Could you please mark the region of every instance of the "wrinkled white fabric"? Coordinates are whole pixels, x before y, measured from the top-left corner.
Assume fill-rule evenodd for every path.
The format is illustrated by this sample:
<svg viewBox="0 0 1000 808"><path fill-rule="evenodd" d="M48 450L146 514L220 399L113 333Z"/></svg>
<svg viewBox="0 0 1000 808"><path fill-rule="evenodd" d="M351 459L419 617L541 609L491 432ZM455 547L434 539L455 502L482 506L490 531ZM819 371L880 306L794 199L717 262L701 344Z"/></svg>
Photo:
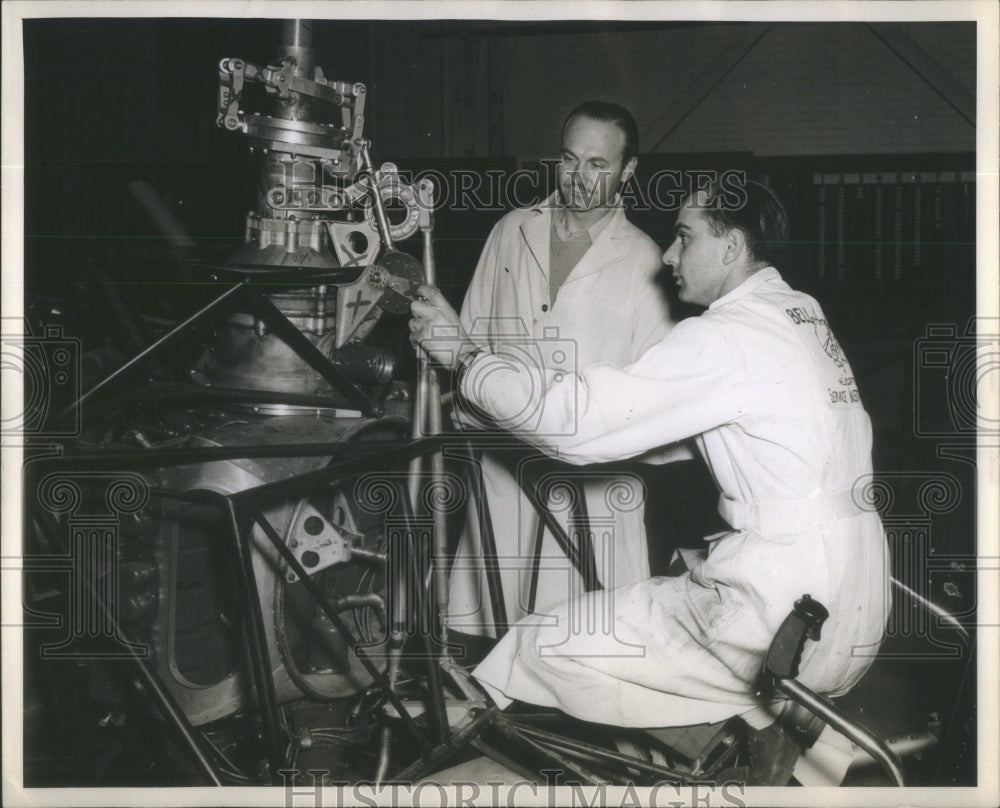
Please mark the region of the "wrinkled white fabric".
<svg viewBox="0 0 1000 808"><path fill-rule="evenodd" d="M721 490L734 530L712 537L705 560L680 577L650 579L607 593L591 593L555 608L555 625L517 624L474 672L503 706L511 699L557 707L582 719L625 726L652 727L709 722L744 713L755 726L766 726L754 693L765 650L796 599L807 593L831 611L818 643L807 643L800 680L820 693L835 695L850 689L872 662L885 626L889 604L886 544L878 514L865 507L864 491L854 489L871 474L871 428L849 366L815 299L791 289L773 267L757 272L698 317L686 320L630 367L594 366L577 375L561 376L486 353L471 364L462 381L462 394L497 420L550 453L582 465L634 456L693 435ZM530 433L520 424L528 410L537 426Z"/></svg>
<svg viewBox="0 0 1000 808"><path fill-rule="evenodd" d="M507 214L494 228L484 248L465 299L461 315L464 328L482 346L497 352L509 351L553 372L572 372L603 361L620 367L632 363L669 331L668 307L652 278L662 267L659 247L629 221L619 206L560 288L552 306L548 286L553 196L536 206ZM492 526L502 569L501 577L509 623L527 615L533 552L538 516L517 484L520 474L539 465L528 453L508 450L485 451L482 466ZM599 577L605 586L617 586L649 578L642 500L644 494L640 478L579 470L571 475L581 484L590 520L594 523ZM465 633L491 634L491 616L482 564L479 516L473 508L455 558L450 588L449 625ZM544 623L547 608L580 590L580 578L550 533L544 531L535 614ZM562 524L567 526L570 513L565 489L555 488L551 501ZM475 421L458 413L459 423Z"/></svg>
<svg viewBox="0 0 1000 808"><path fill-rule="evenodd" d="M853 759L854 744L830 726L826 726L812 747L805 750L796 763L793 772L793 777L803 786L813 788L839 786L845 777Z"/></svg>

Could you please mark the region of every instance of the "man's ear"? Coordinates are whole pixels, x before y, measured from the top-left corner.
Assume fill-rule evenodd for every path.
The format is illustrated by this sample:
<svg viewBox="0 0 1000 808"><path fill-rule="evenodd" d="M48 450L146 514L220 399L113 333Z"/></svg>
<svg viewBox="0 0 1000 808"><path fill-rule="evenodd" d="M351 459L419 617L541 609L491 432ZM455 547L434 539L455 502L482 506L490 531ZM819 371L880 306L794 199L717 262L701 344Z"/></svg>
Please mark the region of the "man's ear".
<svg viewBox="0 0 1000 808"><path fill-rule="evenodd" d="M637 158L633 157L624 165L621 175L621 180L622 184L626 183L633 174L637 165Z"/></svg>
<svg viewBox="0 0 1000 808"><path fill-rule="evenodd" d="M726 235L726 250L723 259L723 264L730 264L738 260L741 256L745 255L746 247L746 235L740 228L732 228Z"/></svg>

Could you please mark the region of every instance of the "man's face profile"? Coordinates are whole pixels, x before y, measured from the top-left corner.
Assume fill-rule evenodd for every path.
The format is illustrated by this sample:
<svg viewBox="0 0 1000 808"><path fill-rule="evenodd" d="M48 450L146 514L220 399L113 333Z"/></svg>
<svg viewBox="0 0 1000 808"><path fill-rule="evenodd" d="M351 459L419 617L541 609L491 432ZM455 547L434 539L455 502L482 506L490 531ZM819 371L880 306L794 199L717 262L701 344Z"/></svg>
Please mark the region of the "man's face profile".
<svg viewBox="0 0 1000 808"><path fill-rule="evenodd" d="M582 212L605 207L615 199L623 183L628 179L634 167L634 159L624 164L625 134L616 124L576 115L566 126L563 133L560 161L557 167L558 188L561 202L568 210Z"/></svg>
<svg viewBox="0 0 1000 808"><path fill-rule="evenodd" d="M728 243L725 237L714 234L702 208L703 196L700 192L685 203L679 212L675 226L675 238L663 257L664 263L671 267L678 286L678 296L684 302L707 306L720 297L729 275L729 267L723 262Z"/></svg>

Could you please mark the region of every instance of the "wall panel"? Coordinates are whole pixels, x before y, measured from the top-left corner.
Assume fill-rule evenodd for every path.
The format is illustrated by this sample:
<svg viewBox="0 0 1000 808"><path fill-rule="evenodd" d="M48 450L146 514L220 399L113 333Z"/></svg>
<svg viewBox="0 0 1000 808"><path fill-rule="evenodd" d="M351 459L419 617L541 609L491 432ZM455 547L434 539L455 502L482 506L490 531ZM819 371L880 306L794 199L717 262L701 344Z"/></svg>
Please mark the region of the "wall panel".
<svg viewBox="0 0 1000 808"><path fill-rule="evenodd" d="M658 152L750 151L763 155L875 154L973 151L975 144L974 130L946 102L862 24L776 24L727 78L723 79L660 146ZM618 32L531 36L518 39L515 57L503 87L505 143L509 155L531 159L553 152L560 120L576 101L590 96L618 100L631 109L643 131L726 49L739 27L730 24ZM915 41L972 93L975 89L975 31L973 23L913 24L904 27Z"/></svg>

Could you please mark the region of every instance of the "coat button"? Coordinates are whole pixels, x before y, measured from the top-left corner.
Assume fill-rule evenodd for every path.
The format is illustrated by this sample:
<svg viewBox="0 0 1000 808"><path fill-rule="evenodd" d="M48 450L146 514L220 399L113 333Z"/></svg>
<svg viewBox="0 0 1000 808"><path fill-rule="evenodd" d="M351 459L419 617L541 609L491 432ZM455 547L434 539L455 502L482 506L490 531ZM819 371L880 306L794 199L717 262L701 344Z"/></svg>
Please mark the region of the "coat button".
<svg viewBox="0 0 1000 808"><path fill-rule="evenodd" d="M549 308L548 304L543 304L541 307L541 308L543 312L547 312Z"/></svg>

